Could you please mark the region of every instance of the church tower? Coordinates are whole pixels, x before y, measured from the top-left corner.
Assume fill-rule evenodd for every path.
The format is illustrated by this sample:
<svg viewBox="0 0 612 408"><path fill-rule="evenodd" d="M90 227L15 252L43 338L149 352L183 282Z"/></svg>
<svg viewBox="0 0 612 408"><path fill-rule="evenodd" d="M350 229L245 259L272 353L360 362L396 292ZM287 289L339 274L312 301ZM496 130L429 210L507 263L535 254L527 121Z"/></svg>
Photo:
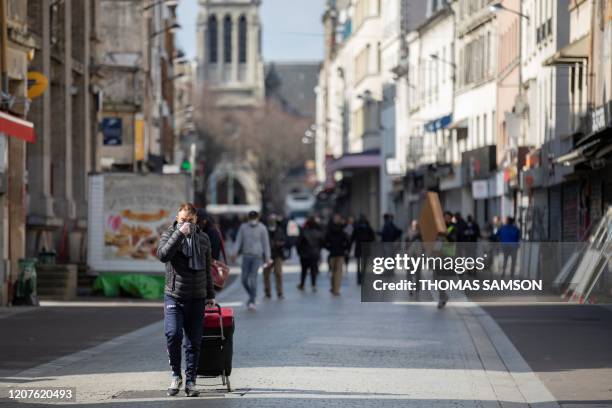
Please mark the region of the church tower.
<svg viewBox="0 0 612 408"><path fill-rule="evenodd" d="M198 22L198 78L207 88L216 93L218 106L225 108L237 108L257 106L264 101L264 74L261 43L261 25L259 14L260 0L200 0Z"/></svg>

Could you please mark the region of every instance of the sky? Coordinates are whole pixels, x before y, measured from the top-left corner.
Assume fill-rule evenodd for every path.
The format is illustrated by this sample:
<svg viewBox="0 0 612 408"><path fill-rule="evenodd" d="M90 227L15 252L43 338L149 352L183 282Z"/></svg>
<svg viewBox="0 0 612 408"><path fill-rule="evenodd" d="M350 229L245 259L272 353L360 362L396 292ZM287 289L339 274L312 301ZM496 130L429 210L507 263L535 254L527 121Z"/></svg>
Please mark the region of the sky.
<svg viewBox="0 0 612 408"><path fill-rule="evenodd" d="M265 61L272 61L321 60L323 56L323 29L321 18L324 8L325 0L263 0L260 9L260 13L263 29L263 56ZM178 33L178 46L184 50L188 58L194 58L196 54L196 23L198 12L198 0L180 0L178 10L178 19L182 28Z"/></svg>

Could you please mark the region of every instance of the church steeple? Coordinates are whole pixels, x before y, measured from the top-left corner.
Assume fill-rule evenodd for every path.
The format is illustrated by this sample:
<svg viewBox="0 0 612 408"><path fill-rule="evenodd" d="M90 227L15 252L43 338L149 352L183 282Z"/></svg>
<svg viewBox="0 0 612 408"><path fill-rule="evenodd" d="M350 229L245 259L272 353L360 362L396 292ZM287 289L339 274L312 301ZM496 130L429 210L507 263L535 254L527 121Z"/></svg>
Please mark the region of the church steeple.
<svg viewBox="0 0 612 408"><path fill-rule="evenodd" d="M218 103L224 107L243 106L253 106L262 103L264 94L264 83L263 62L260 44L261 26L259 15L260 0L200 0L200 9L198 21L198 75L201 82L208 88L216 93Z"/></svg>

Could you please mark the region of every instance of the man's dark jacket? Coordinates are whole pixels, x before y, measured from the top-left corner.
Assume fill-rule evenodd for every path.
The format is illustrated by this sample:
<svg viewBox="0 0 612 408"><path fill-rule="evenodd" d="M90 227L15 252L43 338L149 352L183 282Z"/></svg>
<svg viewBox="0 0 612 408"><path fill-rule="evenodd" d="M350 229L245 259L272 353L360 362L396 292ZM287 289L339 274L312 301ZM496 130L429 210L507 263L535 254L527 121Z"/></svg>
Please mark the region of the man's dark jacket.
<svg viewBox="0 0 612 408"><path fill-rule="evenodd" d="M182 249L183 242L186 238L184 234L177 228L176 220L162 235L159 241L157 251L157 255L160 261L166 263L165 282L165 294L181 300L200 299L214 299L215 295L211 274L211 253L210 242L207 235L197 227L193 239L198 239L201 247L201 255L206 258L203 263L206 269L200 270L194 270L189 268L189 258L183 254Z"/></svg>
<svg viewBox="0 0 612 408"><path fill-rule="evenodd" d="M319 259L322 245L323 245L323 235L319 228L315 226L306 226L301 229L296 246L300 258L307 259Z"/></svg>
<svg viewBox="0 0 612 408"><path fill-rule="evenodd" d="M344 226L340 224L330 223L325 238L325 247L328 249L330 257L344 256L346 251L349 246L349 242L348 237L344 231Z"/></svg>
<svg viewBox="0 0 612 408"><path fill-rule="evenodd" d="M271 248L271 258L274 259L280 258L284 258L284 251L286 236L283 229L278 224L274 230L272 230L268 227L269 240Z"/></svg>

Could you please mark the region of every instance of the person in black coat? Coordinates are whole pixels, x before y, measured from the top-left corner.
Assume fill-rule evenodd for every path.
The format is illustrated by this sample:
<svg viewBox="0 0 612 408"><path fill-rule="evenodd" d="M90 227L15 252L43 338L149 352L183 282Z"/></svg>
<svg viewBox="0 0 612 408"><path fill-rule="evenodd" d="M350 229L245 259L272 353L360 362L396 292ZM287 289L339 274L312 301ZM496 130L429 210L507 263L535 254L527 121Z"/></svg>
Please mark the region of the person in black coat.
<svg viewBox="0 0 612 408"><path fill-rule="evenodd" d="M300 231L296 244L298 254L300 258L301 268L301 273L300 284L297 286L299 290L304 290L305 279L309 272L311 276L311 283L313 292L316 292L316 285L321 249L323 245L323 234L314 216L310 216L306 221L303 227Z"/></svg>
<svg viewBox="0 0 612 408"><path fill-rule="evenodd" d="M381 242L396 242L401 238L402 234L402 230L400 229L394 224L393 215L389 213L383 215L384 223L381 233Z"/></svg>
<svg viewBox="0 0 612 408"><path fill-rule="evenodd" d="M329 253L329 263L331 271L331 293L335 296L339 295L343 269L345 252L349 246L349 240L344 230L344 225L341 216L338 214L334 214L332 221L329 225L325 237L325 246Z"/></svg>
<svg viewBox="0 0 612 408"><path fill-rule="evenodd" d="M271 251L271 256L272 262L263 268L264 285L265 297L269 299L271 296L271 287L270 276L272 272L274 272L277 295L278 299L284 299L282 278L284 255L286 236L285 231L282 227L276 214L270 214L268 218L268 223L267 227Z"/></svg>
<svg viewBox="0 0 612 408"><path fill-rule="evenodd" d="M359 286L361 284L363 275L362 270L362 262L361 258L363 251L363 245L375 241L376 237L375 232L371 226L365 215L361 214L354 226L352 235L349 244L350 246L355 245L354 252L355 257L357 260L357 282Z"/></svg>
<svg viewBox="0 0 612 408"><path fill-rule="evenodd" d="M208 237L210 242L212 259L216 260L220 260L227 263L227 259L221 259L223 240L219 229L214 219L202 208L197 208L197 223L200 228Z"/></svg>
<svg viewBox="0 0 612 408"><path fill-rule="evenodd" d="M209 237L197 226L196 208L191 204L187 203L180 205L175 221L160 237L157 250L157 258L166 265L164 307L164 324L168 355L172 372L172 381L167 391L168 395L177 395L182 384L181 365L181 348L183 341L183 331L185 335L185 352L186 370L185 392L187 396L195 396L199 394L195 386L202 333L205 304L214 304L215 294L211 274L211 250Z"/></svg>

